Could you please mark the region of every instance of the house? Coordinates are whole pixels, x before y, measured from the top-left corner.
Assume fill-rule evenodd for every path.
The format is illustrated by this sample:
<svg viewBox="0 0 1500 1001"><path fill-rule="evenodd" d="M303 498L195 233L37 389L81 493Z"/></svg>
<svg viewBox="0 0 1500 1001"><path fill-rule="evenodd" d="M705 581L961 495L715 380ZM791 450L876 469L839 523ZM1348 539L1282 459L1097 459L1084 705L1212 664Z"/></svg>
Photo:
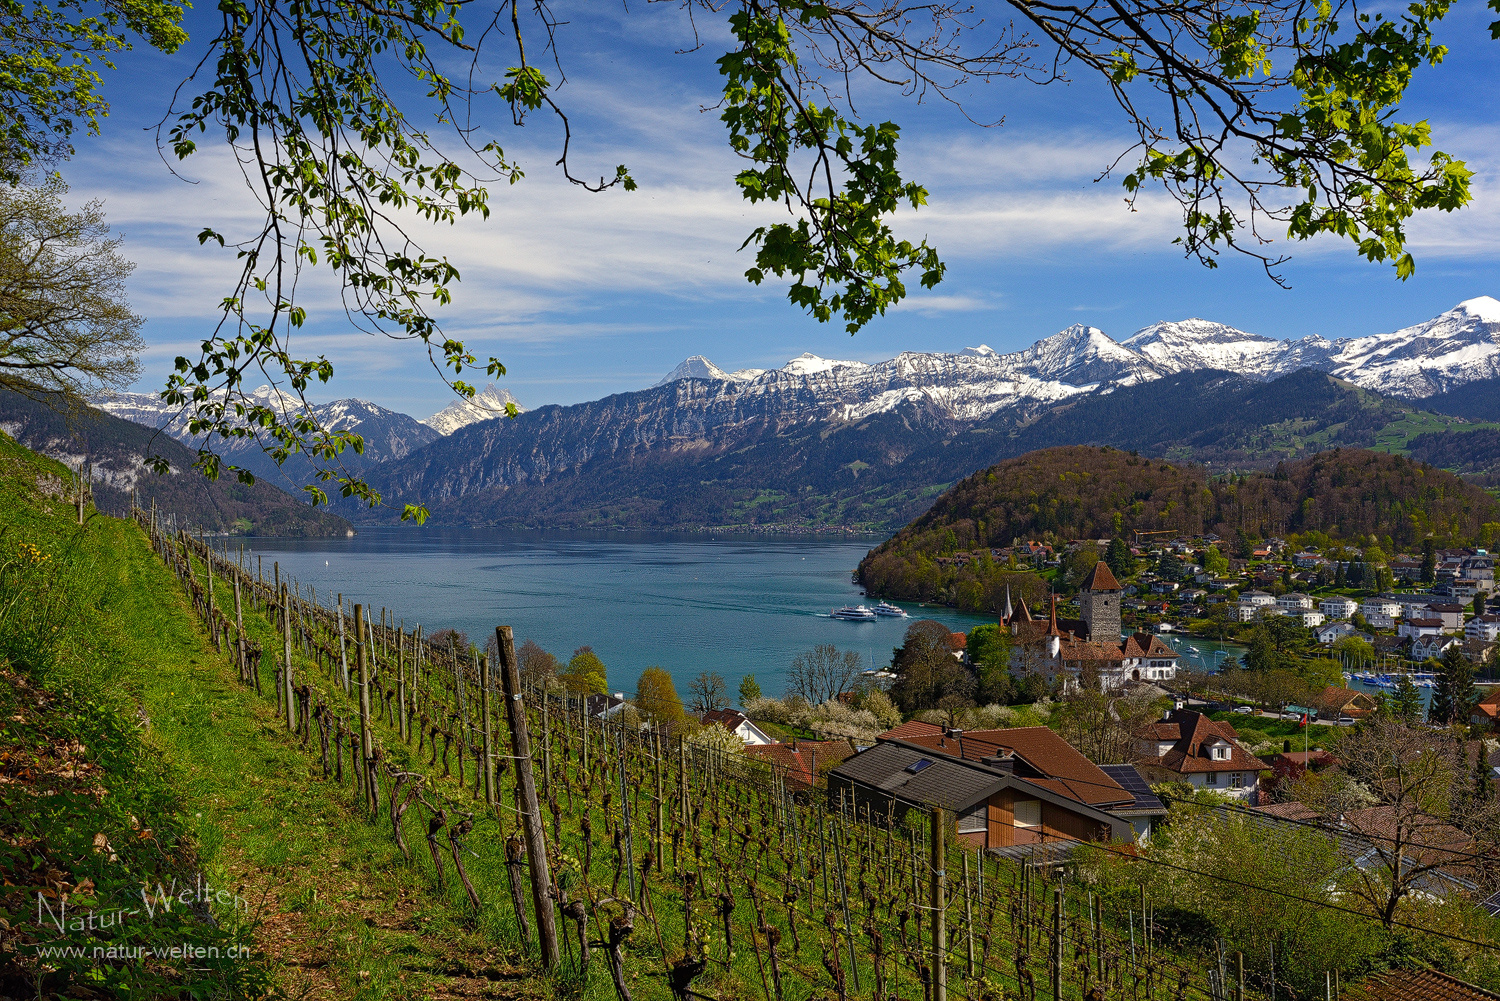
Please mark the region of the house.
<svg viewBox="0 0 1500 1001"><path fill-rule="evenodd" d="M1399 595L1391 599L1401 606L1401 618L1428 618L1428 606L1434 599L1434 595L1424 593L1411 595Z"/></svg>
<svg viewBox="0 0 1500 1001"><path fill-rule="evenodd" d="M1299 613L1293 613L1293 617L1299 617L1302 625L1307 628L1315 628L1323 624L1325 617L1321 611L1311 610L1304 610Z"/></svg>
<svg viewBox="0 0 1500 1001"><path fill-rule="evenodd" d="M1359 612L1374 626L1376 619L1393 621L1401 616L1402 610L1400 603L1388 598L1369 598L1360 603ZM1391 628L1388 626L1380 626L1380 628Z"/></svg>
<svg viewBox="0 0 1500 1001"><path fill-rule="evenodd" d="M1416 639L1425 637L1441 635L1444 630L1444 624L1440 618L1417 618L1403 619L1399 625L1397 631L1398 636Z"/></svg>
<svg viewBox="0 0 1500 1001"><path fill-rule="evenodd" d="M1498 644L1492 641L1474 638L1466 638L1462 644L1465 657L1473 664L1485 664L1492 660Z"/></svg>
<svg viewBox="0 0 1500 1001"><path fill-rule="evenodd" d="M1442 622L1444 630L1459 629L1464 625L1464 618L1465 606L1459 604L1443 603L1433 603L1428 606L1430 616L1438 619Z"/></svg>
<svg viewBox="0 0 1500 1001"><path fill-rule="evenodd" d="M1444 653L1450 648L1461 644L1461 640L1456 637L1440 635L1435 635L1413 640L1410 649L1410 655L1413 660L1441 659Z"/></svg>
<svg viewBox="0 0 1500 1001"><path fill-rule="evenodd" d="M1464 634L1467 638L1480 639L1491 642L1500 640L1500 615L1490 613L1474 617L1464 626Z"/></svg>
<svg viewBox="0 0 1500 1001"><path fill-rule="evenodd" d="M1217 723L1196 711L1171 710L1160 722L1150 724L1137 734L1138 767L1149 782L1170 781L1184 782L1196 787L1255 802L1257 798L1259 772L1266 766L1238 743L1237 733L1229 723Z"/></svg>
<svg viewBox="0 0 1500 1001"><path fill-rule="evenodd" d="M940 807L954 813L958 838L968 846L988 850L1032 850L1046 843L1135 840L1139 825L1167 813L1137 774L1138 790L1128 789L1044 726L964 732L913 721L880 735L875 745L842 762L829 773L828 801L833 808L853 807L857 815L864 811L882 823L902 818L909 810Z"/></svg>
<svg viewBox="0 0 1500 1001"><path fill-rule="evenodd" d="M1321 625L1315 629L1314 634L1319 644L1330 645L1348 636L1357 635L1357 631L1352 624L1346 621L1341 621Z"/></svg>
<svg viewBox="0 0 1500 1001"><path fill-rule="evenodd" d="M1276 606L1285 614L1296 614L1306 610L1311 610L1314 606L1313 599L1308 595L1298 592L1287 592L1276 599Z"/></svg>
<svg viewBox="0 0 1500 1001"><path fill-rule="evenodd" d="M708 711L699 718L703 725L719 725L740 737L747 746L774 744L778 742L761 730L741 712L730 709Z"/></svg>
<svg viewBox="0 0 1500 1001"><path fill-rule="evenodd" d="M793 741L782 743L747 745L743 752L752 759L767 762L783 769L784 782L791 792L805 792L815 787L820 772L827 771L829 764L845 761L856 754L853 744L847 739L821 741Z"/></svg>
<svg viewBox="0 0 1500 1001"><path fill-rule="evenodd" d="M1262 782L1262 794L1269 794L1282 784L1300 779L1309 771L1319 772L1337 763L1337 759L1327 751L1318 749L1307 751L1297 751L1283 752L1260 757L1270 769L1272 774Z"/></svg>
<svg viewBox="0 0 1500 1001"><path fill-rule="evenodd" d="M1023 600L1016 612L1001 616L1000 627L1011 633L1011 671L1018 675L1032 674L1074 685L1084 674L1094 674L1103 689L1118 689L1138 681L1168 681L1176 677L1177 653L1157 637L1145 632L1121 638L1121 588L1106 564L1100 560L1083 582L1079 594L1080 619L1059 619L1054 596L1049 620L1032 618Z"/></svg>
<svg viewBox="0 0 1500 1001"><path fill-rule="evenodd" d="M1248 605L1256 607L1275 604L1276 599L1269 593L1258 590L1251 590L1242 593L1239 600L1241 605Z"/></svg>
<svg viewBox="0 0 1500 1001"><path fill-rule="evenodd" d="M611 718L622 712L626 704L623 693L595 694L587 696L585 700L585 706L588 717L596 719L606 719Z"/></svg>
<svg viewBox="0 0 1500 1001"><path fill-rule="evenodd" d="M1307 551L1303 551L1295 554L1293 558L1293 562L1296 567L1305 569L1315 567L1329 562L1318 553Z"/></svg>
<svg viewBox="0 0 1500 1001"><path fill-rule="evenodd" d="M1500 720L1500 687L1494 687L1476 704L1471 713L1470 725L1477 727L1493 729Z"/></svg>
<svg viewBox="0 0 1500 1001"><path fill-rule="evenodd" d="M1345 988L1349 1001L1500 1001L1500 995L1472 985L1434 969L1411 970L1405 969L1394 969L1373 975Z"/></svg>
<svg viewBox="0 0 1500 1001"><path fill-rule="evenodd" d="M1368 694L1337 686L1328 686L1315 697L1314 701L1321 717L1328 718L1350 717L1360 719L1376 711L1377 705L1373 697Z"/></svg>
<svg viewBox="0 0 1500 1001"><path fill-rule="evenodd" d="M1338 596L1322 599L1319 604L1319 609L1327 619L1350 619L1360 606L1352 599L1344 596Z"/></svg>

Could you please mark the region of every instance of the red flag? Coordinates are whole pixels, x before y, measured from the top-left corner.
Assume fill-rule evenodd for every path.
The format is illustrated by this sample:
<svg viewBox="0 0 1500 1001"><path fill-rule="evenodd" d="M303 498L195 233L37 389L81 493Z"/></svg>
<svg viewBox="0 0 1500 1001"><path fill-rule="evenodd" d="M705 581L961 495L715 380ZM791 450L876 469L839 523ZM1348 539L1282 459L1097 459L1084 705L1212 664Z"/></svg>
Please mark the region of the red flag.
<svg viewBox="0 0 1500 1001"><path fill-rule="evenodd" d="M1308 726L1308 717L1305 713L1300 717L1299 728Z"/></svg>

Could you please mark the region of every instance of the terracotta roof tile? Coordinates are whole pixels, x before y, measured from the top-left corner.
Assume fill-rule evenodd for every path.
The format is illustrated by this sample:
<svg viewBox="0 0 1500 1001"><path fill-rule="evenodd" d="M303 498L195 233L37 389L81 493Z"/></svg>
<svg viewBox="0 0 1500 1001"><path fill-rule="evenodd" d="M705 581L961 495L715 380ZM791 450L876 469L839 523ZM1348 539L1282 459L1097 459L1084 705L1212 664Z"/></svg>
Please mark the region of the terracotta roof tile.
<svg viewBox="0 0 1500 1001"><path fill-rule="evenodd" d="M1069 798L1094 806L1133 801L1132 795L1048 727L1032 727L966 731L958 737L950 737L940 728L925 723L926 732L917 732L907 723L883 735L880 739L897 739L946 755L972 761L1013 754L1030 768L1017 768L1017 775Z"/></svg>
<svg viewBox="0 0 1500 1001"><path fill-rule="evenodd" d="M1489 1001L1500 999L1500 995L1467 983L1435 970L1391 970L1368 978L1347 988L1347 997L1354 1001Z"/></svg>
<svg viewBox="0 0 1500 1001"><path fill-rule="evenodd" d="M1123 590L1107 564L1100 560L1080 586L1083 591L1119 591Z"/></svg>

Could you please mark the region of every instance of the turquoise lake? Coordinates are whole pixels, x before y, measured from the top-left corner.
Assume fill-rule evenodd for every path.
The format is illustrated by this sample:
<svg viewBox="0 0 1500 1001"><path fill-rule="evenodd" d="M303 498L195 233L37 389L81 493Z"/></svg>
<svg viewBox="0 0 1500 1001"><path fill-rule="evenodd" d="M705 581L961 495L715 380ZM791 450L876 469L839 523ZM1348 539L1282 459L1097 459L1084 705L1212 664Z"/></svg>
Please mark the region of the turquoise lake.
<svg viewBox="0 0 1500 1001"><path fill-rule="evenodd" d="M535 532L405 526L364 528L353 538L304 540L254 539L247 543L252 572L258 556L269 578L274 562L327 607L335 593L370 606L376 619L384 606L410 629L419 622L428 634L445 627L459 628L477 643L503 623L565 661L578 646L591 645L606 664L611 690L631 690L644 667L665 666L685 697L687 682L700 671L715 670L728 679L732 698L742 676L753 673L767 695L782 695L785 671L796 654L826 642L858 653L867 666L886 666L909 623L917 618L935 618L959 632L993 619L904 603L913 618L861 623L828 619L831 608L865 601L850 574L878 538L779 537L625 533Z"/></svg>

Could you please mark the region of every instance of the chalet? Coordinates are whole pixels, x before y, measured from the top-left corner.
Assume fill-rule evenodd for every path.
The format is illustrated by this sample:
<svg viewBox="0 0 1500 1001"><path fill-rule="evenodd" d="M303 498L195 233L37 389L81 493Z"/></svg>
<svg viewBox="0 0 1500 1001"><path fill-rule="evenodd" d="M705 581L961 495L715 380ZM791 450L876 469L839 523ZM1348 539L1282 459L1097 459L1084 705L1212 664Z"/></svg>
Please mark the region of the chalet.
<svg viewBox="0 0 1500 1001"><path fill-rule="evenodd" d="M1011 612L1007 601L1007 613L1001 617L1000 626L1012 635L1011 671L1019 675L1039 675L1047 679L1075 683L1080 676L1092 672L1103 689L1118 689L1138 681L1168 681L1176 677L1177 653L1158 638L1144 632L1121 638L1121 588L1106 564L1100 560L1083 583L1079 595L1081 619L1058 619L1055 596L1049 619L1033 619L1023 600L1018 611Z"/></svg>
<svg viewBox="0 0 1500 1001"><path fill-rule="evenodd" d="M821 772L827 771L829 765L844 762L856 754L855 749L848 739L821 741L796 741L745 746L744 753L750 758L777 766L781 769L787 789L793 792L805 792L815 787Z"/></svg>
<svg viewBox="0 0 1500 1001"><path fill-rule="evenodd" d="M1266 766L1238 743L1237 734L1231 725L1212 721L1208 716L1192 711L1172 710L1159 722L1147 726L1137 734L1136 752L1138 768L1149 782L1174 781L1256 802L1259 772Z"/></svg>
<svg viewBox="0 0 1500 1001"><path fill-rule="evenodd" d="M1461 645L1461 640L1456 637L1441 635L1436 635L1413 640L1410 649L1410 657L1415 660L1441 659L1449 648Z"/></svg>
<svg viewBox="0 0 1500 1001"><path fill-rule="evenodd" d="M1357 635L1358 631L1348 621L1338 621L1316 627L1314 633L1315 637L1320 644L1330 645L1348 636Z"/></svg>
<svg viewBox="0 0 1500 1001"><path fill-rule="evenodd" d="M1495 687L1473 707L1470 722L1471 726L1493 730L1500 721L1500 687Z"/></svg>
<svg viewBox="0 0 1500 1001"><path fill-rule="evenodd" d="M1327 686L1315 697L1314 702L1322 718L1350 717L1357 719L1364 718L1377 710L1377 703L1370 695L1338 686Z"/></svg>
<svg viewBox="0 0 1500 1001"><path fill-rule="evenodd" d="M699 718L703 725L719 725L740 737L746 746L776 744L775 740L766 734L742 713L733 709L710 710Z"/></svg>
<svg viewBox="0 0 1500 1001"><path fill-rule="evenodd" d="M902 817L910 810L940 807L954 813L958 838L971 847L989 850L1030 852L1041 845L1085 841L1128 841L1144 835L1167 812L1131 766L1111 766L1115 776L1089 761L1046 726L965 732L912 721L879 736L875 745L841 763L829 773L829 803L836 808L850 806L885 821Z"/></svg>
<svg viewBox="0 0 1500 1001"><path fill-rule="evenodd" d="M1350 619L1357 610L1359 606L1353 599L1341 596L1322 599L1319 605L1319 609L1327 619Z"/></svg>

